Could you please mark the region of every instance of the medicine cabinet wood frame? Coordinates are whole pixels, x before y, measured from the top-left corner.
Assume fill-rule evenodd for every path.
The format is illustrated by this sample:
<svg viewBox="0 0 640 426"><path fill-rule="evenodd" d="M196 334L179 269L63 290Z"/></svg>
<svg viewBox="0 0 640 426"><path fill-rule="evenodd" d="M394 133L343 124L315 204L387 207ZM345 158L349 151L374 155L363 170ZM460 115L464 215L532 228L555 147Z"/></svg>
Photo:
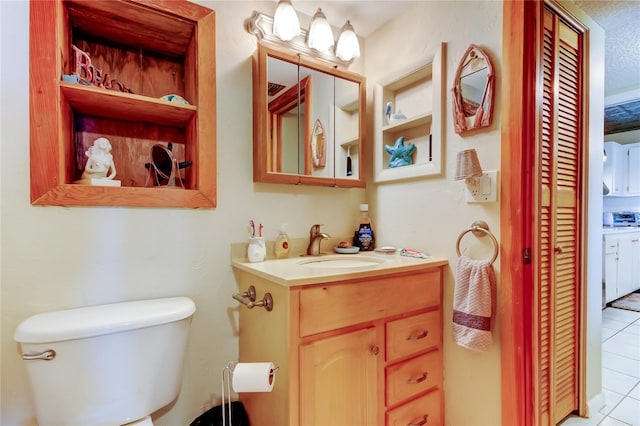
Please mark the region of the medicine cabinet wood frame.
<svg viewBox="0 0 640 426"><path fill-rule="evenodd" d="M186 1L107 0L30 1L30 112L31 202L35 205L89 206L183 207L192 208L216 206L216 110L215 59L215 11ZM183 145L185 159L194 163L184 171L185 188L147 187L140 183L127 187L128 181L122 181L122 187L88 186L71 183L79 178L84 164L77 164L78 151L77 141L88 137L94 130L111 132L125 150L141 150L139 143L168 143L168 136L176 136L178 145ZM146 79L147 87L134 94L63 82L62 74L72 74L72 45L77 39L104 54L104 58L111 56L119 57L119 63L97 63L89 52L93 64L125 85L132 84L119 77L117 69L129 69L127 75L139 75L141 80ZM173 90L192 104L182 105L161 100L153 93L156 79L164 83L162 90ZM131 51L139 53L137 60L123 61ZM151 63L172 64L172 69L147 66ZM135 168L144 167L145 156ZM116 163L116 170L128 166ZM85 130L87 123L95 129Z"/></svg>
<svg viewBox="0 0 640 426"><path fill-rule="evenodd" d="M446 43L441 43L435 55L426 62L408 65L375 85L374 92L374 129L374 141L375 182L383 182L442 174L442 149L444 142L444 112L446 79L445 64ZM400 136L405 136L405 146L415 142L417 149L413 156L413 164L392 168L388 166L389 155L385 153L385 145L393 146L395 142ZM393 102L393 113L404 113L408 118L389 124L385 116L385 107L388 102Z"/></svg>
<svg viewBox="0 0 640 426"><path fill-rule="evenodd" d="M253 156L254 182L285 184L298 184L333 187L365 187L367 153L366 132L366 81L365 77L349 71L328 66L322 62L301 54L296 54L275 48L265 42L259 42L253 58ZM269 57L279 59L342 79L359 84L359 99L354 103L352 111L357 111L359 136L355 139L351 138L347 141L330 144L337 151L342 150L335 153L334 160L338 165L336 156L344 154L345 160L349 150L352 156L358 155L353 168L358 171L357 178L337 177L335 167L333 177L288 173L273 172L269 170L269 165L279 164L277 159L272 158L274 150L270 150L267 141L269 129L268 92L268 76L267 61ZM304 133L304 144L308 149L309 153L305 153L305 160L310 162L311 134L309 130ZM308 122L315 123L315 116ZM304 169L312 170L310 166ZM344 106L343 111L349 109Z"/></svg>

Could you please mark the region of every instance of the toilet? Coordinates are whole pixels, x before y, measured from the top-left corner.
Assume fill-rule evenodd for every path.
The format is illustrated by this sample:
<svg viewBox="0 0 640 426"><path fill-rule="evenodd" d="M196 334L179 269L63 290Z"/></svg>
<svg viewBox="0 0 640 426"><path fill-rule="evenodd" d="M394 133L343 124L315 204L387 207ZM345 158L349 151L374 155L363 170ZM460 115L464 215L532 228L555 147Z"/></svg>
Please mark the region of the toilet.
<svg viewBox="0 0 640 426"><path fill-rule="evenodd" d="M20 345L32 389L39 426L81 426L152 425L150 414L176 400L181 387L183 366L189 329L195 306L194 302L185 296L99 305L37 314L20 323L15 332L14 338Z"/></svg>

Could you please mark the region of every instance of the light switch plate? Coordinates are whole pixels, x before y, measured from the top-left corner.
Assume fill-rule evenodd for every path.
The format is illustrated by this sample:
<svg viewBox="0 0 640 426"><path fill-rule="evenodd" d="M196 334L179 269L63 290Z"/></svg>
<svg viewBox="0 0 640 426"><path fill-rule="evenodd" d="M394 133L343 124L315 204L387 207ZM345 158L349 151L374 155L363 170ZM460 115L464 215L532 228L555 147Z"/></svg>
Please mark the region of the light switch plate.
<svg viewBox="0 0 640 426"><path fill-rule="evenodd" d="M498 171L484 171L482 177L475 178L472 182L466 182L466 202L470 203L491 202L497 202L498 184Z"/></svg>

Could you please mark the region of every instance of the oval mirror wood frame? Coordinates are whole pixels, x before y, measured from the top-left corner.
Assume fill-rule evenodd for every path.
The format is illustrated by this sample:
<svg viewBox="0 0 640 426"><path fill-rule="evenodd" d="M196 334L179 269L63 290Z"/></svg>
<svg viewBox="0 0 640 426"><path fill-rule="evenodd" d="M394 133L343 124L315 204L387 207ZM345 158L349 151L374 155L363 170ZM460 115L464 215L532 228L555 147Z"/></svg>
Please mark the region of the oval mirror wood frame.
<svg viewBox="0 0 640 426"><path fill-rule="evenodd" d="M452 91L453 101L454 125L456 133L460 134L465 132L490 126L492 122L495 91L495 74L493 65L489 56L483 49L476 45L471 44L463 56L458 66L455 76ZM486 72L486 77L481 97L477 102L472 102L463 96L463 88L462 79L473 74L479 72Z"/></svg>

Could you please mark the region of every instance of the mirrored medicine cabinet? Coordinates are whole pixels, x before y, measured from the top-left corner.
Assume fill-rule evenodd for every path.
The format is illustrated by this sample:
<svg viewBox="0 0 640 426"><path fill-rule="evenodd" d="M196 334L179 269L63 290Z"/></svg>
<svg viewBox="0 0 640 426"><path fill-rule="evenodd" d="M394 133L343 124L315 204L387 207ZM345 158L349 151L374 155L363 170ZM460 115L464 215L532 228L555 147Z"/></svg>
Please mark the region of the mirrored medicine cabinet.
<svg viewBox="0 0 640 426"><path fill-rule="evenodd" d="M253 62L254 182L346 187L365 187L364 157L366 159L365 124L365 78L361 75L331 66L304 55L274 48L260 42Z"/></svg>

